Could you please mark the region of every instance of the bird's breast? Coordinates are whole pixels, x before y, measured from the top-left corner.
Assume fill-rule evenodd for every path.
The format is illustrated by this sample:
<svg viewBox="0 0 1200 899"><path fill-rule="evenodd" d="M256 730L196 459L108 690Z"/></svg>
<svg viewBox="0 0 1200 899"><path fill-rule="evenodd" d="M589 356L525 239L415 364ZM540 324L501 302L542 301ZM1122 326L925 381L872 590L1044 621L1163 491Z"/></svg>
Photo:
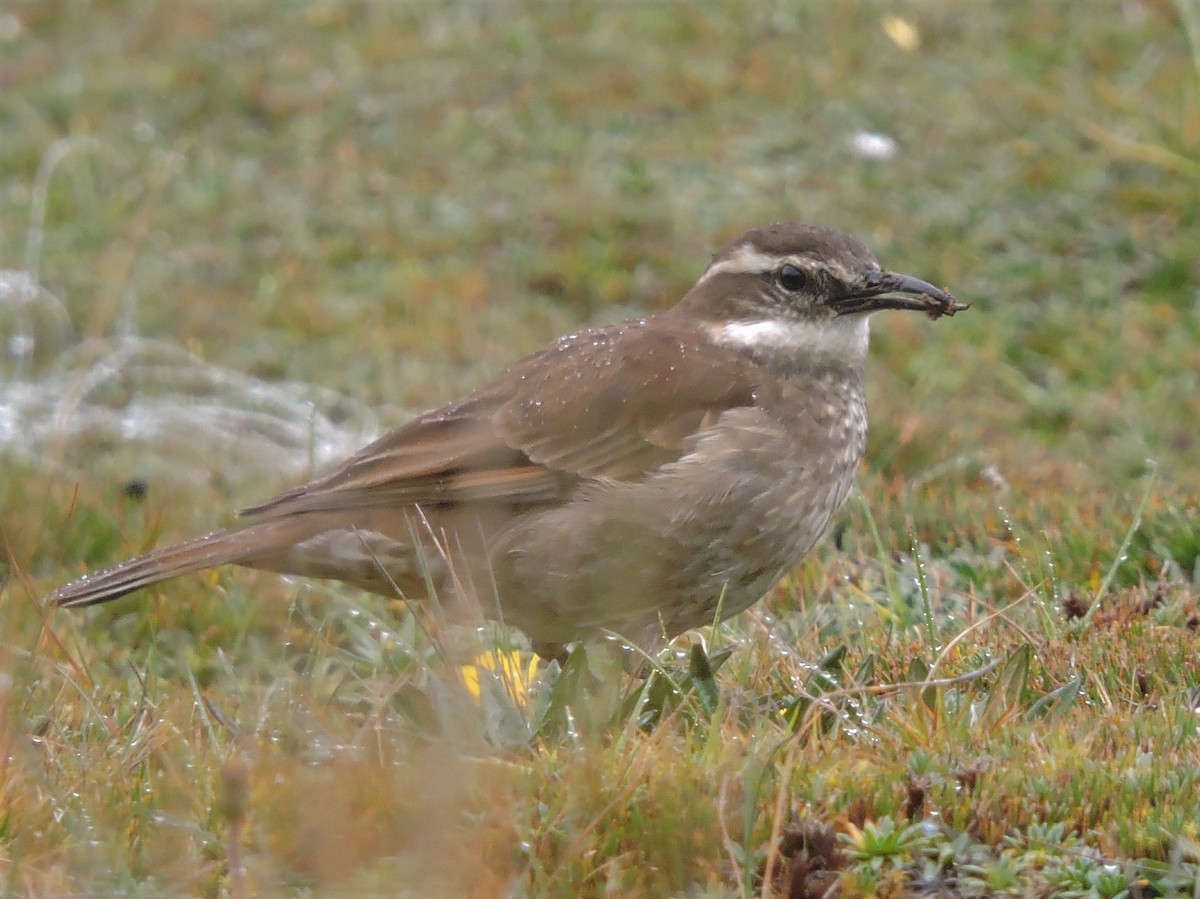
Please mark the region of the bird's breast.
<svg viewBox="0 0 1200 899"><path fill-rule="evenodd" d="M635 482L600 480L583 483L564 505L525 518L504 541L502 591L522 598L505 610L507 618L539 639L560 640L560 634L606 629L629 635L680 631L734 614L754 603L814 545L847 495L866 440L866 417L860 384L826 379L805 385L777 385L761 405L732 408L699 433L689 453Z"/></svg>

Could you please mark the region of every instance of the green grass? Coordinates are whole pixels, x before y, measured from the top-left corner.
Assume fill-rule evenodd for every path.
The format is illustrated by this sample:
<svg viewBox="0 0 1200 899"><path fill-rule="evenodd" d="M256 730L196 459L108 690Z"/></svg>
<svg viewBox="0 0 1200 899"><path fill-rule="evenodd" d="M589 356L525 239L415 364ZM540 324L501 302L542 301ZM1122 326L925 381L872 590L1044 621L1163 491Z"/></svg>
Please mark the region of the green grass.
<svg viewBox="0 0 1200 899"><path fill-rule="evenodd" d="M379 410L380 428L449 399L562 332L673 303L723 240L752 225L793 218L842 227L869 242L885 265L946 286L975 307L952 320L878 316L873 336L869 457L834 534L766 602L722 627L691 635L715 661L712 675L682 647L648 683L611 674L594 652L539 671L527 694L484 670L478 700L406 608L381 598L243 571L188 578L89 614L46 613L39 598L78 571L227 522L233 510L293 481L308 462L304 446L286 445L287 464L219 450L190 436L187 392L150 373L94 398L118 410L141 392L181 391L169 435L6 438L0 462L0 883L8 895L816 896L904 895L1194 896L1200 859L1200 654L1200 56L1182 22L1200 20L1193 0L1117 4L497 3L412 1L395 4L18 3L0 14L0 269L31 268L71 318L0 299L0 351L20 328L40 338L29 357L0 356L0 435L18 384L51 384L83 339L133 333L183 347L218 371L330 389ZM855 131L883 131L899 143L894 160L865 162L847 149ZM355 406L323 396L316 409L353 430L367 420ZM905 52L884 32L886 15L916 26L921 45Z"/></svg>

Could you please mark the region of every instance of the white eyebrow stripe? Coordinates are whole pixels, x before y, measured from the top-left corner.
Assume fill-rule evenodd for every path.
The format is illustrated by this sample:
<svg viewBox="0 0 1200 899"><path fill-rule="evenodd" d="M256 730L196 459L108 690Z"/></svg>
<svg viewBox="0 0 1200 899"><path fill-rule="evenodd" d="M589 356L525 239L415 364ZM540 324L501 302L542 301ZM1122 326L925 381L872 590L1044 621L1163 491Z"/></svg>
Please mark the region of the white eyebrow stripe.
<svg viewBox="0 0 1200 899"><path fill-rule="evenodd" d="M728 257L712 263L698 281L702 282L718 274L740 274L769 272L786 263L799 264L801 257L789 256L783 257L761 252L750 245L745 244L740 246Z"/></svg>
<svg viewBox="0 0 1200 899"><path fill-rule="evenodd" d="M806 254L777 255L763 252L748 244L741 244L728 257L712 262L696 283L702 283L719 274L761 274L774 271L786 264L792 264L804 270L811 270L815 263L839 280L848 283L853 280L854 274L832 259L818 259Z"/></svg>

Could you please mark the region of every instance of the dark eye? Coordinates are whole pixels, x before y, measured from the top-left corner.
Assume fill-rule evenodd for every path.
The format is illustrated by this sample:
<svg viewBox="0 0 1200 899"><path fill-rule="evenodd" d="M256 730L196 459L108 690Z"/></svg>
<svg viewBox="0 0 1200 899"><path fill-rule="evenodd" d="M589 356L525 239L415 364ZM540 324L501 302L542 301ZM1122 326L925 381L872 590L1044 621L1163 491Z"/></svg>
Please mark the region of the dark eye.
<svg viewBox="0 0 1200 899"><path fill-rule="evenodd" d="M792 292L798 291L807 286L809 280L806 274L796 266L791 264L785 264L779 270L777 276L779 284L786 290Z"/></svg>

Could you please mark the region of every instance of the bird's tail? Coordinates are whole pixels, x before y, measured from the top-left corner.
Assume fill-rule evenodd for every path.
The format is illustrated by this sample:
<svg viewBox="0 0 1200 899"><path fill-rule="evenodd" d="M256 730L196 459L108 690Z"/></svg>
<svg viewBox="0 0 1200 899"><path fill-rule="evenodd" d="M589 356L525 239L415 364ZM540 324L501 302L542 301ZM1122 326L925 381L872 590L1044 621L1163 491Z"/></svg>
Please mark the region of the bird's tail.
<svg viewBox="0 0 1200 899"><path fill-rule="evenodd" d="M310 535L300 520L293 518L259 522L213 533L179 544L158 549L106 569L87 574L55 590L47 599L53 605L77 607L107 602L149 585L184 574L232 563L250 564L256 559L279 552Z"/></svg>

